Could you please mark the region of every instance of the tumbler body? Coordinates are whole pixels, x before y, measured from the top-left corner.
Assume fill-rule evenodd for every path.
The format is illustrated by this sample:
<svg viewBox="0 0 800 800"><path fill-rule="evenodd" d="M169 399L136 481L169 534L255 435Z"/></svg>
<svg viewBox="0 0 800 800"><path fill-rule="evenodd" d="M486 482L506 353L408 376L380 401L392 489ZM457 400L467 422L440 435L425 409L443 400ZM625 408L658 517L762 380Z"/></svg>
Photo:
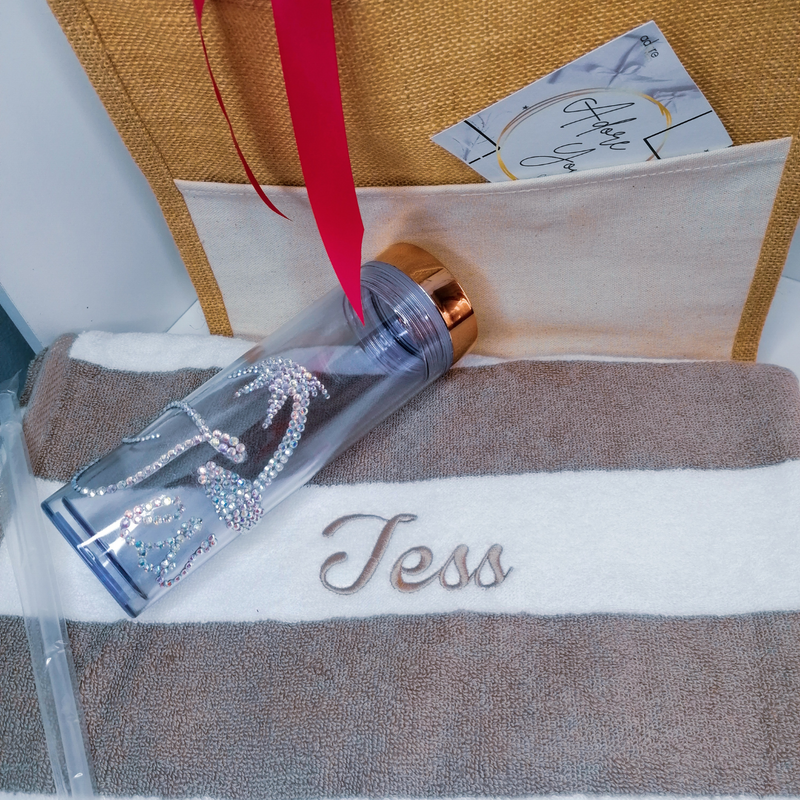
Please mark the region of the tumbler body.
<svg viewBox="0 0 800 800"><path fill-rule="evenodd" d="M332 291L185 398L182 405L168 408L139 434L78 474L74 480L43 503L46 513L129 615L134 616L187 578L232 540L253 528L274 507L364 434L445 372L454 360L453 342L445 320L420 284L388 263L370 262L362 267L363 326L339 287Z"/></svg>

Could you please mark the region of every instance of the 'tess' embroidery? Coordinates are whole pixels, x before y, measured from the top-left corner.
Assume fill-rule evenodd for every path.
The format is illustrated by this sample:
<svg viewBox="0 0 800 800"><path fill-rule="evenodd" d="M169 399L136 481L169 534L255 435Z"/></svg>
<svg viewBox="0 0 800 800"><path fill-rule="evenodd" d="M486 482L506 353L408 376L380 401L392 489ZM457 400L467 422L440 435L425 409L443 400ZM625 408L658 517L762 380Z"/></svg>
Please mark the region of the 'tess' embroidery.
<svg viewBox="0 0 800 800"><path fill-rule="evenodd" d="M438 570L421 580L411 581L406 578L419 575L427 570L433 562L433 551L425 546L416 546L405 551L395 562L390 573L390 584L398 591L407 593L419 591L436 580L446 590L464 589L471 581L481 588L494 588L503 583L512 569L503 570L500 560L503 548L497 543L490 547L476 569L470 573L467 566L468 546L460 544ZM337 594L353 594L365 586L372 577L384 554L398 525L416 520L416 514L400 514L388 520L375 515L355 514L342 517L334 521L323 530L323 536L329 537L349 522L362 519L376 519L385 522L370 556L357 579L349 586L335 586L328 581L328 574L332 567L347 560L347 552L338 552L331 555L323 564L320 571L320 580L325 588ZM450 582L445 575L451 567L455 568L457 580ZM487 582L484 578L486 572L491 572L491 580Z"/></svg>

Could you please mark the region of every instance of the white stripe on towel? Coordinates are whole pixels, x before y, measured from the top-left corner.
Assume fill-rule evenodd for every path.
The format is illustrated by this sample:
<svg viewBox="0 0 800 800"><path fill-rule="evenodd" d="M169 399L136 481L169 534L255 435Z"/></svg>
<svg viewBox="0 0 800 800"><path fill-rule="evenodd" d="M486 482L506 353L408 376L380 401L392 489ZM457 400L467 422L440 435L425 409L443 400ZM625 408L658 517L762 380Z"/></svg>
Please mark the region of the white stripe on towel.
<svg viewBox="0 0 800 800"><path fill-rule="evenodd" d="M800 609L800 461L746 470L594 471L455 478L412 483L304 487L271 513L264 523L217 554L211 563L138 618L142 622L248 621L266 619L291 622L391 614L445 613L462 609L490 613L572 614L615 613L670 615L720 615ZM401 593L389 583L392 564L409 548L426 545L434 554L431 568L411 581L434 572L460 543L469 546L468 567L472 571L491 544L503 545L502 567L513 571L500 586L483 590L471 584L448 592L436 582L415 593ZM70 619L105 622L126 616L50 525L65 614ZM416 521L400 523L373 577L358 593L334 594L320 582L320 565L335 552L348 552L348 561L332 567L327 578L332 585L348 586L365 565L381 528L380 520L358 520L344 526L328 539L321 531L337 518L353 514L375 514L387 519L397 514L418 514ZM0 594L0 614L20 614L15 593ZM0 546L0 585L12 578L5 543ZM43 497L57 484L39 481Z"/></svg>
<svg viewBox="0 0 800 800"><path fill-rule="evenodd" d="M242 339L219 336L207 336L142 333L112 333L93 331L80 334L72 345L70 352L71 358L114 370L137 372L168 372L183 369L204 369L216 367L225 367L253 347L253 342Z"/></svg>

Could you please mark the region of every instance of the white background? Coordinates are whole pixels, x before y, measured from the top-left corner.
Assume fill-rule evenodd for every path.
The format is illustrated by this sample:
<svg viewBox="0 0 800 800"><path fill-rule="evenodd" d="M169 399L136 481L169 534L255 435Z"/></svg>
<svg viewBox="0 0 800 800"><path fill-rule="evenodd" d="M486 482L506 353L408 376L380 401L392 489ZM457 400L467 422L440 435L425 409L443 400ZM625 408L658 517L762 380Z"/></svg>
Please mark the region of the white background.
<svg viewBox="0 0 800 800"><path fill-rule="evenodd" d="M87 329L165 331L196 301L196 295L151 189L131 158L44 0L1 0L0 5L0 284L4 295L0 301L35 351L66 331Z"/></svg>

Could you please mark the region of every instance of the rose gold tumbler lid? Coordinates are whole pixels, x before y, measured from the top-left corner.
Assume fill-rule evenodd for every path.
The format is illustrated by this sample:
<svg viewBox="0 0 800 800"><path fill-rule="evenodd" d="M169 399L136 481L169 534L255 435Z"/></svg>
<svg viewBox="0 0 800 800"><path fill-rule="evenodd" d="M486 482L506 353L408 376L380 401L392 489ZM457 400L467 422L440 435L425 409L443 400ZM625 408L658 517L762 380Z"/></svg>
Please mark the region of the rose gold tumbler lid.
<svg viewBox="0 0 800 800"><path fill-rule="evenodd" d="M385 249L375 260L391 265L399 269L422 287L435 304L447 327L451 338L453 349L453 363L457 362L471 347L477 339L477 323L472 304L461 286L447 269L433 256L422 248L406 243L397 243Z"/></svg>

